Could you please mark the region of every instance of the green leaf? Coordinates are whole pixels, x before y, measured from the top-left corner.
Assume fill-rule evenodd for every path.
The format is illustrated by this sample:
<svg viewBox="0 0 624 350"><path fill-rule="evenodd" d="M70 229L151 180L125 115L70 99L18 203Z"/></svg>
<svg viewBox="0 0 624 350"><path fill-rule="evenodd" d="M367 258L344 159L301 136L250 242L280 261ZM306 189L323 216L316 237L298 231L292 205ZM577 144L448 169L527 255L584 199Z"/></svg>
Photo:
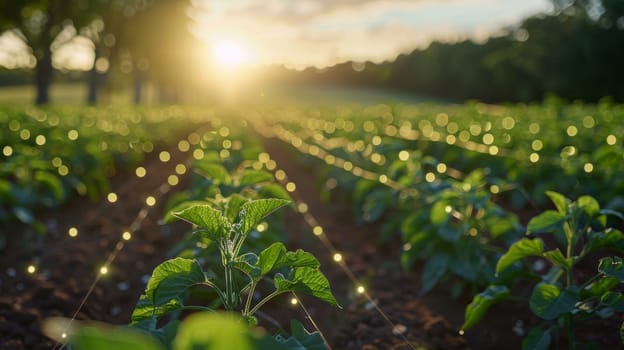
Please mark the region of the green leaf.
<svg viewBox="0 0 624 350"><path fill-rule="evenodd" d="M430 220L433 225L439 225L444 223L448 221L450 217L450 215L447 211L448 204L444 201L437 201L432 207L430 216Z"/></svg>
<svg viewBox="0 0 624 350"><path fill-rule="evenodd" d="M510 295L510 291L506 286L496 285L490 285L486 290L476 295L470 304L466 307L465 314L465 321L461 328L462 330L466 330L472 327L481 320L489 308L496 303L506 298Z"/></svg>
<svg viewBox="0 0 624 350"><path fill-rule="evenodd" d="M591 232L587 235L589 240L587 244L591 249L603 247L608 248L614 250L624 250L624 235L620 230L610 229L605 232Z"/></svg>
<svg viewBox="0 0 624 350"><path fill-rule="evenodd" d="M425 294L431 290L437 283L442 276L447 272L450 259L448 254L440 253L434 255L429 259L427 261L423 269L421 293Z"/></svg>
<svg viewBox="0 0 624 350"><path fill-rule="evenodd" d="M603 277L598 280L590 285L587 289L591 295L600 296L614 288L619 282L616 278L610 277Z"/></svg>
<svg viewBox="0 0 624 350"><path fill-rule="evenodd" d="M214 350L234 349L239 350L254 350L249 332L247 328L237 315L231 314L220 314L205 312L199 312L191 315L184 320L179 327L177 335L174 341L173 350L189 350L193 349Z"/></svg>
<svg viewBox="0 0 624 350"><path fill-rule="evenodd" d="M497 275L517 261L524 258L528 256L539 256L543 253L544 247L543 241L540 239L526 239L526 238L518 241L511 245L509 249L499 260L496 267L496 275Z"/></svg>
<svg viewBox="0 0 624 350"><path fill-rule="evenodd" d="M164 262L155 268L149 281L145 292L141 297L132 315L132 324L152 317L159 317L166 313L180 308L183 304L183 300L189 288L193 285L207 281L200 265L196 260L180 258L176 258Z"/></svg>
<svg viewBox="0 0 624 350"><path fill-rule="evenodd" d="M218 164L202 162L197 162L193 165L198 173L207 178L219 183L228 183L229 178L229 174L227 170L222 166Z"/></svg>
<svg viewBox="0 0 624 350"><path fill-rule="evenodd" d="M64 191L62 183L60 179L56 176L48 172L42 171L36 171L34 178L36 182L39 182L47 186L57 200L58 202L64 198Z"/></svg>
<svg viewBox="0 0 624 350"><path fill-rule="evenodd" d="M624 294L617 292L606 292L600 299L601 304L609 307L618 312L624 312Z"/></svg>
<svg viewBox="0 0 624 350"><path fill-rule="evenodd" d="M546 191L546 194L551 200L557 209L558 212L563 215L566 215L567 211L567 207L570 202L571 201L561 194L553 191Z"/></svg>
<svg viewBox="0 0 624 350"><path fill-rule="evenodd" d="M317 268L304 267L294 268L287 279L280 274L276 274L274 278L274 284L277 290L281 292L293 291L294 292L302 292L316 297L335 306L339 306L332 293L327 278Z"/></svg>
<svg viewBox="0 0 624 350"><path fill-rule="evenodd" d="M277 242L269 246L260 253L257 265L261 270L261 274L264 275L275 269L278 269L286 266L291 268L302 267L319 268L320 264L316 258L311 254L300 249L294 252L289 252L283 243Z"/></svg>
<svg viewBox="0 0 624 350"><path fill-rule="evenodd" d="M255 228L262 219L276 210L290 203L290 201L279 199L260 199L256 200L252 200L247 202L241 207L241 211L239 215L239 219L241 224L241 232L244 234L248 233L252 228Z"/></svg>
<svg viewBox="0 0 624 350"><path fill-rule="evenodd" d="M577 203L578 207L582 209L591 217L595 216L596 215L600 212L600 208L599 204L596 200L596 199L590 196L584 195L586 196L582 196L577 199Z"/></svg>
<svg viewBox="0 0 624 350"><path fill-rule="evenodd" d="M543 331L542 329L538 328L532 328L522 342L522 350L546 350L550 347L551 339L550 330Z"/></svg>
<svg viewBox="0 0 624 350"><path fill-rule="evenodd" d="M183 211L173 213L174 216L193 224L199 227L198 232L207 236L210 240L217 241L228 237L229 229L231 225L219 210L213 208L209 205L198 205L182 210Z"/></svg>
<svg viewBox="0 0 624 350"><path fill-rule="evenodd" d="M569 268L572 266L572 261L566 258L559 249L560 248L556 248L556 249L546 252L543 253L544 257L550 261L553 265L560 265Z"/></svg>
<svg viewBox="0 0 624 350"><path fill-rule="evenodd" d="M319 332L315 332L309 333L300 322L293 320L291 322L291 328L292 336L287 338L278 334L275 339L284 346L284 349L291 350L328 350Z"/></svg>
<svg viewBox="0 0 624 350"><path fill-rule="evenodd" d="M614 216L624 221L624 214L623 214L620 212L610 209L601 209L600 212L600 214L611 216Z"/></svg>
<svg viewBox="0 0 624 350"><path fill-rule="evenodd" d="M250 200L239 194L235 193L228 197L227 205L225 211L225 216L229 222L235 222L236 219L243 205Z"/></svg>
<svg viewBox="0 0 624 350"><path fill-rule="evenodd" d="M182 211L185 209L195 206L206 205L208 205L208 202L204 201L191 200L189 201L184 201L176 205L167 212L162 220L166 223L170 223L175 221L179 219L179 218L175 216L175 213Z"/></svg>
<svg viewBox="0 0 624 350"><path fill-rule="evenodd" d="M265 171L255 170L245 170L240 178L240 185L246 186L253 185L264 182L270 182L274 181L273 174Z"/></svg>
<svg viewBox="0 0 624 350"><path fill-rule="evenodd" d="M259 196L263 198L277 198L291 201L290 195L281 185L273 183L269 184L265 185L258 191Z"/></svg>
<svg viewBox="0 0 624 350"><path fill-rule="evenodd" d="M575 305L579 300L578 296L574 293L568 290L560 290L556 285L544 283L539 283L534 287L529 303L530 307L534 314L545 320L552 320L558 317L559 315L571 312Z"/></svg>
<svg viewBox="0 0 624 350"><path fill-rule="evenodd" d="M112 349L119 350L158 350L163 349L156 343L141 332L125 327L101 328L90 326L80 327L71 338L72 349L83 350L108 350Z"/></svg>
<svg viewBox="0 0 624 350"><path fill-rule="evenodd" d="M530 220L527 226L527 234L535 232L548 232L552 230L561 224L565 220L565 216L555 211L548 210L535 217Z"/></svg>
<svg viewBox="0 0 624 350"><path fill-rule="evenodd" d="M600 259L598 270L607 276L612 277L617 279L624 284L624 263L621 257L617 257L610 258L612 257L607 257Z"/></svg>

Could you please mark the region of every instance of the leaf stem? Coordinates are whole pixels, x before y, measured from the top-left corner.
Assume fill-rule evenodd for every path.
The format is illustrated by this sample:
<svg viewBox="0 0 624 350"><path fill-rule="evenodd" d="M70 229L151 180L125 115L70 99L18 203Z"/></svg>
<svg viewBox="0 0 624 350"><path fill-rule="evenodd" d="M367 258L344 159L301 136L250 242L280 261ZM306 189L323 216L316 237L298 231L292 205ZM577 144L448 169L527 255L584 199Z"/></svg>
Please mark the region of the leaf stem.
<svg viewBox="0 0 624 350"><path fill-rule="evenodd" d="M253 308L249 311L248 316L253 315L260 307L273 298L280 294L284 293L284 291L282 291L276 290L257 303Z"/></svg>

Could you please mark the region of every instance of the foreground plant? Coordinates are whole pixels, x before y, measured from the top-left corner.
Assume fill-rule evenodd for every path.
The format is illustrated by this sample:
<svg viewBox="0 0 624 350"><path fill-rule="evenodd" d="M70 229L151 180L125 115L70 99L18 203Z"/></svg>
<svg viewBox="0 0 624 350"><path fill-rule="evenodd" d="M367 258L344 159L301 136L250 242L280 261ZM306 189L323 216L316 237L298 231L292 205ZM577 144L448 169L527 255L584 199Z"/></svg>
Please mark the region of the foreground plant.
<svg viewBox="0 0 624 350"><path fill-rule="evenodd" d="M218 246L221 259L221 267L213 267L208 274L198 259L177 258L166 261L156 267L148 283L145 293L141 296L132 316L132 324L158 337L163 344L170 344L180 318L180 311L187 310L215 311L219 307L229 311L238 311L251 327L257 324L256 313L266 303L280 294L291 292L300 292L314 296L333 305L338 306L327 279L319 269L320 264L312 254L300 250L288 251L282 243L274 243L258 254L243 251L245 240L250 231L258 225L263 218L289 202L281 199L246 200L238 196L228 202L222 211L208 204L194 206L175 213L175 216L196 226L195 233L205 240L213 241ZM217 301L209 306L201 305L193 305L185 303L192 288L205 286L215 292ZM254 302L254 297L262 281L272 281L271 292ZM168 314L168 321L165 326L158 328L159 319ZM219 271L222 276L214 276L214 271Z"/></svg>
<svg viewBox="0 0 624 350"><path fill-rule="evenodd" d="M617 289L624 284L624 262L620 256L604 256L599 259L596 273L591 278L583 278L576 267L591 254L602 253L606 250L611 250L621 254L624 250L624 236L621 231L607 227L608 215L624 220L624 214L608 209L601 209L598 203L592 196L581 196L574 202L555 192L546 192L558 210L548 210L530 220L526 233L535 237L522 239L513 244L499 260L496 266L496 275L512 274L517 276L513 280L525 278L536 283L527 301L532 312L541 319L541 323L531 329L523 341L523 349L549 349L552 339L564 332L570 349L575 349L578 344L575 338L574 323L599 318L609 318L615 314L624 312L624 294ZM467 330L480 321L490 306L498 302L511 298L511 283L499 283L491 284L484 292L477 295L466 309L463 330ZM533 271L527 263L519 267L517 263L530 257L543 257L551 264L550 269L540 274ZM534 236L541 233L552 233L553 236L546 241L556 246L549 249L543 239ZM619 331L624 343L624 323Z"/></svg>

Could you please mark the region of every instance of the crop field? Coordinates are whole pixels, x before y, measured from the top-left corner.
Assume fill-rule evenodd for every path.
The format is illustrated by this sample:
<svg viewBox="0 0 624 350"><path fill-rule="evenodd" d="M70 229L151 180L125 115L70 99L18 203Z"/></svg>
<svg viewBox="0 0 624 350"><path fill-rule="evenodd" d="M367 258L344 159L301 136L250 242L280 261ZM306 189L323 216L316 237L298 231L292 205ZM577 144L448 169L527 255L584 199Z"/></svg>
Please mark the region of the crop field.
<svg viewBox="0 0 624 350"><path fill-rule="evenodd" d="M0 349L337 349L617 349L624 345L624 105L565 103L553 98L541 104L495 105L472 102L461 104L405 100L389 103L261 103L236 106L105 107L0 105Z"/></svg>

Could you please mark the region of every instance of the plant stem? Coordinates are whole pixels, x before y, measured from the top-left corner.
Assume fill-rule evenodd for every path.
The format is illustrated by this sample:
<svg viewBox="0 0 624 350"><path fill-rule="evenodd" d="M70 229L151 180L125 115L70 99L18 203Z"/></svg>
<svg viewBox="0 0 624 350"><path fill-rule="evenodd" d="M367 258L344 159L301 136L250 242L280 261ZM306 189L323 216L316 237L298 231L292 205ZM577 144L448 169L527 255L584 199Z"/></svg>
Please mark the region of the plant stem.
<svg viewBox="0 0 624 350"><path fill-rule="evenodd" d="M271 299L280 294L284 292L285 291L279 291L277 290L273 292L260 301L249 311L248 316L250 316L254 314L259 308Z"/></svg>
<svg viewBox="0 0 624 350"><path fill-rule="evenodd" d="M250 315L249 312L250 306L251 308L251 303L255 289L256 285L253 281L249 289L245 306L243 315L244 314L246 316Z"/></svg>
<svg viewBox="0 0 624 350"><path fill-rule="evenodd" d="M215 310L211 308L202 306L190 305L186 306L182 306L181 309L184 310L189 310L202 311L206 311L215 312Z"/></svg>

